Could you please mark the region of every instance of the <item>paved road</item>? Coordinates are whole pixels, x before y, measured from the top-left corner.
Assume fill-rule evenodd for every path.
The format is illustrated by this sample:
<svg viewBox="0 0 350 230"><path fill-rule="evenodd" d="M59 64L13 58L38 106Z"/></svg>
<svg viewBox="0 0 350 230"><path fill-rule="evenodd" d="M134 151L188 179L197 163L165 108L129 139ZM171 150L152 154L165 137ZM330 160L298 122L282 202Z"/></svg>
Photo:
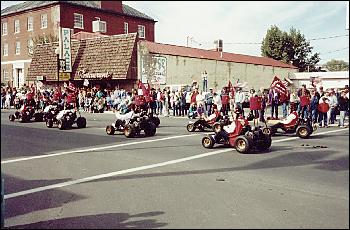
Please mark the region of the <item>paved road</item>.
<svg viewBox="0 0 350 230"><path fill-rule="evenodd" d="M1 111L1 150L2 172L5 179L6 226L13 228L266 228L349 228L349 130L335 127L319 129L309 140L283 136L274 137L270 151L258 154L240 154L232 149L218 147L211 150L204 149L201 145L201 133L191 134L187 133L185 126L187 119L177 118L161 118L161 126L154 137L127 139L122 135L106 136L104 127L114 119L113 114L84 114L88 120L88 127L84 129L75 129L63 131L46 128L43 123L22 124L8 122L8 111Z"/></svg>

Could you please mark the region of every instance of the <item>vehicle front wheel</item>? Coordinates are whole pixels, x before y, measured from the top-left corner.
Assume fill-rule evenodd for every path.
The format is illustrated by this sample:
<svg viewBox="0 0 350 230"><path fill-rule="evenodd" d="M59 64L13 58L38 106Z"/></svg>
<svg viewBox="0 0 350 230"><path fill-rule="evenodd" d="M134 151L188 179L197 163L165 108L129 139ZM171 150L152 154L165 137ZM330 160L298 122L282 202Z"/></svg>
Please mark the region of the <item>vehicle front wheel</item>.
<svg viewBox="0 0 350 230"><path fill-rule="evenodd" d="M205 148L209 148L209 149L213 148L213 147L215 143L215 139L210 135L208 135L202 138L202 146Z"/></svg>
<svg viewBox="0 0 350 230"><path fill-rule="evenodd" d="M188 124L187 127L186 126L188 132L194 132L195 131L195 127L194 124L190 123L192 124Z"/></svg>
<svg viewBox="0 0 350 230"><path fill-rule="evenodd" d="M309 126L303 125L302 125L298 127L296 131L297 136L300 138L305 139L309 138L311 134L311 130Z"/></svg>
<svg viewBox="0 0 350 230"><path fill-rule="evenodd" d="M106 133L109 135L113 135L115 132L115 130L113 126L112 125L108 125L106 128Z"/></svg>
<svg viewBox="0 0 350 230"><path fill-rule="evenodd" d="M238 136L235 141L235 146L236 150L240 153L248 153L251 147L251 143L248 139L247 137L240 135L242 136Z"/></svg>
<svg viewBox="0 0 350 230"><path fill-rule="evenodd" d="M15 115L11 114L13 115L9 115L9 120L13 122L15 119Z"/></svg>
<svg viewBox="0 0 350 230"><path fill-rule="evenodd" d="M82 117L78 117L77 119L77 123L76 121L78 128L85 128L86 126L86 122L87 124L86 119L87 118Z"/></svg>

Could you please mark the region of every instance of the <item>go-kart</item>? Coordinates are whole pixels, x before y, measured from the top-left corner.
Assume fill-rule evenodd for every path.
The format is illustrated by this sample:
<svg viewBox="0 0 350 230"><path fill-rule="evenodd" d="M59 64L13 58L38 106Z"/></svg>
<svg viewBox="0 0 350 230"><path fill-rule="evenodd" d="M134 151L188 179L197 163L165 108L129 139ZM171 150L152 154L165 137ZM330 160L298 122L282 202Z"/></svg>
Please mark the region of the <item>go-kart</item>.
<svg viewBox="0 0 350 230"><path fill-rule="evenodd" d="M48 124L48 120L53 119L51 120L55 120L58 113L63 110L63 107L61 105L57 104L50 104L46 106L43 112L43 120L46 122L47 126L51 126Z"/></svg>
<svg viewBox="0 0 350 230"><path fill-rule="evenodd" d="M224 126L219 130L215 130L215 134L209 134L202 138L202 143L203 147L208 148L212 148L216 144L222 144L230 146L235 148L240 153L246 153L254 151L264 151L270 148L272 141L271 136L263 133L261 127L250 127L248 120L239 118L234 120L230 125Z"/></svg>
<svg viewBox="0 0 350 230"><path fill-rule="evenodd" d="M193 121L189 121L186 127L188 132L193 132L197 129L200 131L204 131L206 128L214 131L221 128L219 127L221 126L228 125L229 121L229 120L228 116L224 116L219 113L214 113L206 119L204 117L200 117L199 119L194 122Z"/></svg>
<svg viewBox="0 0 350 230"><path fill-rule="evenodd" d="M303 139L305 139L309 138L312 133L317 129L317 126L312 124L312 122L310 118L303 119L299 117L297 112L293 111L292 113L288 115L285 119L279 120L281 119L271 119L267 118L263 131L264 133L272 136L278 133L287 134L292 134L296 133L297 136ZM282 132L279 131L281 130Z"/></svg>
<svg viewBox="0 0 350 230"><path fill-rule="evenodd" d="M31 121L34 117L34 121L38 122L42 122L43 120L43 113L41 112L35 112L35 107L30 105L22 105L22 106L19 111L17 111L13 114L9 115L9 120L11 121L15 121L15 119L18 119L22 123Z"/></svg>
<svg viewBox="0 0 350 230"><path fill-rule="evenodd" d="M61 111L55 116L51 119L47 119L46 124L48 128L52 128L54 124L57 124L57 127L61 130L69 129L72 128L73 124L76 123L78 128L85 128L87 123L85 118L81 116L80 111L78 117L77 112L75 109L70 109L68 110L63 110Z"/></svg>
<svg viewBox="0 0 350 230"><path fill-rule="evenodd" d="M137 114L133 111L131 111L125 114L121 114L118 112L116 112L116 118L117 118L116 122L111 124L106 127L106 132L108 135L112 135L117 131L123 132L125 136L129 138L130 137L140 136L141 131L143 130L146 136L154 136L156 133L156 125L150 120L149 116L145 113L144 112Z"/></svg>

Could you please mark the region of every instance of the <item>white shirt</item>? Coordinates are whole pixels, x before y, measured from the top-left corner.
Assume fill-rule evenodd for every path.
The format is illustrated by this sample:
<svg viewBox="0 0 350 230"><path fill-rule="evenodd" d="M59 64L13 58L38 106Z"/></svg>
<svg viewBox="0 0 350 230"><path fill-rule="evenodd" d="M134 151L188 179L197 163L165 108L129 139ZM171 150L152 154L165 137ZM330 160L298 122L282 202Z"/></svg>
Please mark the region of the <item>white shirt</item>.
<svg viewBox="0 0 350 230"><path fill-rule="evenodd" d="M245 98L245 96L243 92L241 91L242 92L237 92L235 95L235 102L238 103L243 103Z"/></svg>
<svg viewBox="0 0 350 230"><path fill-rule="evenodd" d="M204 103L204 98L202 94L198 94L196 97L197 106L199 103L205 104Z"/></svg>
<svg viewBox="0 0 350 230"><path fill-rule="evenodd" d="M232 124L223 127L224 130L228 133L233 133L236 127L236 126L235 122L230 123Z"/></svg>

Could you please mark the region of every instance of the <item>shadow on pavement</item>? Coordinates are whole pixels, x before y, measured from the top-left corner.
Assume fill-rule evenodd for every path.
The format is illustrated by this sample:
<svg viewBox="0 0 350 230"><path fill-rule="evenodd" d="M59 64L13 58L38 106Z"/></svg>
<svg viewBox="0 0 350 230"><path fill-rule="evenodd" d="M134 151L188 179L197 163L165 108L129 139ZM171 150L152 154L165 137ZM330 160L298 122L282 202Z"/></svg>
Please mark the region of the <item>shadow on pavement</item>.
<svg viewBox="0 0 350 230"><path fill-rule="evenodd" d="M118 176L106 178L99 179L94 181L84 182L87 183L103 181L110 181L130 179L149 178L155 177L178 176L191 175L204 174L215 173L230 172L248 170L254 170L274 168L293 167L297 166L312 165L316 165L315 168L319 169L335 171L349 170L349 158L348 156L335 159L336 160L321 160L324 158L336 153L336 151L328 150L319 150L311 152L296 152L285 155L279 156L243 166L238 167L226 168L214 169L198 170L188 171L166 172L158 173L138 174L122 176Z"/></svg>
<svg viewBox="0 0 350 230"><path fill-rule="evenodd" d="M110 213L93 215L72 217L53 220L44 221L25 225L11 226L10 229L153 229L163 227L167 225L167 223L158 222L156 219L150 218L155 216L164 214L164 212L157 211L159 212L150 212L133 215L126 213ZM139 220L133 220L136 218L142 218Z"/></svg>

